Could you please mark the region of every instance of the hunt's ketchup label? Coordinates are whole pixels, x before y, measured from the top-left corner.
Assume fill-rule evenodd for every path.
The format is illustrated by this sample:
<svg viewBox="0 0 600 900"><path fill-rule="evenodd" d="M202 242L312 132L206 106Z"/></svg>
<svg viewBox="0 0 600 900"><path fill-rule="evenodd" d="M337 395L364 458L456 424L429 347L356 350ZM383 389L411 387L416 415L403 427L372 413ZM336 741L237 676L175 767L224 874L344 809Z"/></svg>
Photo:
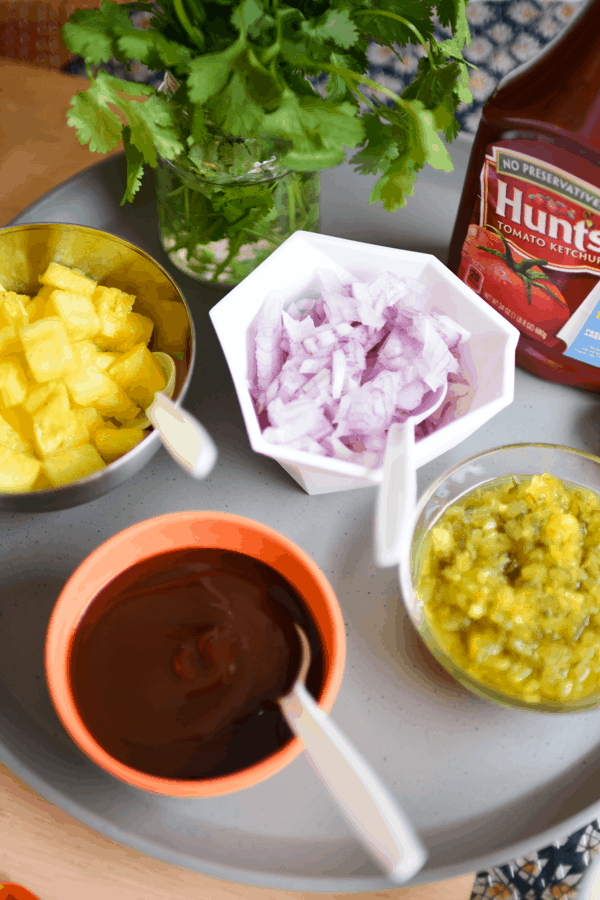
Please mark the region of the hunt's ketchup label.
<svg viewBox="0 0 600 900"><path fill-rule="evenodd" d="M600 367L600 188L547 161L516 149L514 141L509 146L499 143L488 146L480 178L480 193L463 246L458 276L529 338L576 360ZM572 161L572 170L577 169L577 157L563 151L560 160Z"/></svg>

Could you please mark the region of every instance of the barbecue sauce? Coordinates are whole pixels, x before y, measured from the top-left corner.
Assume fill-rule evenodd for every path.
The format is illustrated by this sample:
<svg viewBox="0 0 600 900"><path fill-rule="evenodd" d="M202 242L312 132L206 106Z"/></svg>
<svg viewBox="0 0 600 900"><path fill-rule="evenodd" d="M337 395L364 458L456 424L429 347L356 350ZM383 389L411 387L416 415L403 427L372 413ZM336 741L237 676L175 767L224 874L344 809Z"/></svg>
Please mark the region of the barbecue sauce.
<svg viewBox="0 0 600 900"><path fill-rule="evenodd" d="M299 622L310 638L313 660L306 685L316 696L323 680L322 656L315 627L295 589L271 567L241 553L208 549L196 549L160 557L144 568L137 566L120 576L94 600L83 617L74 639L71 657L71 676L77 708L92 736L114 758L139 771L166 778L194 779L220 776L237 772L267 757L292 739L275 700L290 689L299 667L299 644L293 621Z"/></svg>
<svg viewBox="0 0 600 900"><path fill-rule="evenodd" d="M597 37L600 18L600 0L591 0L562 34L552 41L538 57L504 78L484 106L473 148L450 248L448 267L521 331L516 357L518 364L547 379L600 392L600 41Z"/></svg>

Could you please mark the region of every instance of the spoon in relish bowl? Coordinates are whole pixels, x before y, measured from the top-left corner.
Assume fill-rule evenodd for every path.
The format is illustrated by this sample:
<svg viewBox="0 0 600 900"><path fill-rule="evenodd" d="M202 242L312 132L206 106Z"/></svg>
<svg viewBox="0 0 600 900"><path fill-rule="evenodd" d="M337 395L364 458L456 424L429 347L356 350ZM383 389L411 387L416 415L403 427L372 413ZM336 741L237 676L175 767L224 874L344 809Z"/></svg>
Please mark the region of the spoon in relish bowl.
<svg viewBox="0 0 600 900"><path fill-rule="evenodd" d="M425 403L403 422L391 424L388 434L385 453L383 479L378 491L375 514L375 532L374 541L376 562L378 566L385 567L396 565L400 558L400 549L410 536L417 500L417 482L415 458L415 427L437 411L445 400L448 390L448 380L429 396Z"/></svg>
<svg viewBox="0 0 600 900"><path fill-rule="evenodd" d="M392 881L399 884L408 880L421 869L427 858L427 851L404 813L369 765L340 729L319 707L304 685L311 661L311 648L304 630L295 624L300 643L301 657L299 672L291 690L277 701L292 732L300 738L311 763L336 801L364 847Z"/></svg>

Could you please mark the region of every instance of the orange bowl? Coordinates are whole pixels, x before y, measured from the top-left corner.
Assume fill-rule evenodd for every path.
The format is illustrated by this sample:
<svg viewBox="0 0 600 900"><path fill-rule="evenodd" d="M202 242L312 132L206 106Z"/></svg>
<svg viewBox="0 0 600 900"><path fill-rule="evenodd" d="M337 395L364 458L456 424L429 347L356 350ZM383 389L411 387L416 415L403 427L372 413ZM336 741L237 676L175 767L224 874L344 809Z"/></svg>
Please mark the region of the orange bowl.
<svg viewBox="0 0 600 900"><path fill-rule="evenodd" d="M74 639L83 615L96 597L118 576L132 567L154 559L163 554L195 548L208 548L236 551L261 561L280 573L299 594L318 631L322 649L324 674L318 704L326 713L330 710L340 687L345 659L345 632L342 614L336 597L326 578L311 558L293 542L261 523L239 516L217 512L198 511L173 513L140 522L110 538L85 559L67 582L55 605L48 628L45 659L46 675L51 698L64 727L79 747L98 765L119 779L138 788L169 796L190 797L207 797L228 794L256 785L280 771L300 754L304 746L296 736L268 757L240 771L218 777L194 780L172 779L151 775L127 766L107 753L89 732L77 708L72 687L70 662Z"/></svg>

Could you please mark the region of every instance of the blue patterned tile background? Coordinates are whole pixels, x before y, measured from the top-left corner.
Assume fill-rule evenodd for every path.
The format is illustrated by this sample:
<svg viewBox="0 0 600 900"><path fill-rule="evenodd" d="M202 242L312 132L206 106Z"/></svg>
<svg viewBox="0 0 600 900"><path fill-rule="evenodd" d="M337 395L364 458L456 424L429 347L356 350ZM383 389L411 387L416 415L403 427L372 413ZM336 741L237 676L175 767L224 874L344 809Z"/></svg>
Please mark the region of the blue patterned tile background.
<svg viewBox="0 0 600 900"><path fill-rule="evenodd" d="M483 105L502 77L519 65L530 60L567 25L580 5L580 0L573 2L558 2L554 0L473 0L466 10L472 38L471 45L465 50L465 58L478 68L471 70L469 85L473 96L473 103L461 105L457 115L463 132L475 134ZM369 77L398 93L409 84L424 51L419 47L392 48L371 44L368 51ZM435 30L437 39L444 40L452 33L438 24ZM386 102L384 95L375 95L376 99Z"/></svg>

